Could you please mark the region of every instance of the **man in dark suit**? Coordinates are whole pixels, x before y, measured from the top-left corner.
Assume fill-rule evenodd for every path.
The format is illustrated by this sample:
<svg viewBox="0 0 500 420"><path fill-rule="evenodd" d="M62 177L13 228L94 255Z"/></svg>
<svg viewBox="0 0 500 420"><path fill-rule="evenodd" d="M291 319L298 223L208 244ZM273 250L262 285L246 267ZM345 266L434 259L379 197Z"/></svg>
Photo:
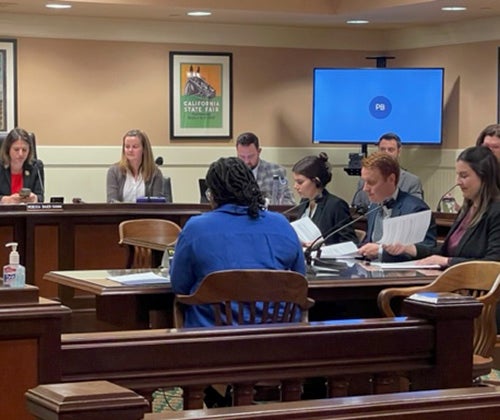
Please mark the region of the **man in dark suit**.
<svg viewBox="0 0 500 420"><path fill-rule="evenodd" d="M371 203L370 207L376 206L380 207L379 211L373 211L367 215L367 234L359 250L360 254L371 259L378 259L382 261L403 261L411 259L406 254L392 255L386 252L378 242L383 234L383 218L395 217L422 211L429 210L428 205L421 199L399 189L398 185L400 173L400 168L396 159L384 152L375 152L367 158L363 159L361 173L361 177L364 183L363 189L366 193ZM435 246L437 231L435 222L432 218L422 245L431 248Z"/></svg>
<svg viewBox="0 0 500 420"><path fill-rule="evenodd" d="M422 184L419 178L412 173L400 168L400 173L398 185L399 189L423 200L423 191ZM395 133L388 132L382 135L377 143L378 151L387 153L397 160L399 161L402 149L402 143L400 137ZM352 206L364 212L369 206L370 202L366 193L363 189L364 183L361 178L358 182L357 188L352 200Z"/></svg>
<svg viewBox="0 0 500 420"><path fill-rule="evenodd" d="M261 150L258 137L254 133L246 132L239 135L236 143L237 155L252 171L256 179L258 185L265 198L269 200L269 204L295 205L295 201L287 180L285 168L277 164L265 161L260 158ZM276 189L275 194L273 194L273 182Z"/></svg>

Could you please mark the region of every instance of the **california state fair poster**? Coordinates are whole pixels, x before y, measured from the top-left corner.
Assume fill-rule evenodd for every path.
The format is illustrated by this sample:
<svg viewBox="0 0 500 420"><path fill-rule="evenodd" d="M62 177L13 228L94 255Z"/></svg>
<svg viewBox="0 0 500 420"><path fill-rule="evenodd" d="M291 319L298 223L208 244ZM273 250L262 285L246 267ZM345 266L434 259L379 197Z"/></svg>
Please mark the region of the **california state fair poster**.
<svg viewBox="0 0 500 420"><path fill-rule="evenodd" d="M187 138L232 138L232 53L170 52L170 135L171 139Z"/></svg>

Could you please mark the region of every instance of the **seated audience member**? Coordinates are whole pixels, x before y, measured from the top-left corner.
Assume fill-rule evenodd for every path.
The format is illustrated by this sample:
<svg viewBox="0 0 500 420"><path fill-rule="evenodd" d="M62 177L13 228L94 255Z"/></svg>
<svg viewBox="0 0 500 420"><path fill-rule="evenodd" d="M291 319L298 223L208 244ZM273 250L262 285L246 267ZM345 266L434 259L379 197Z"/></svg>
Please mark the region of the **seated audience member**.
<svg viewBox="0 0 500 420"><path fill-rule="evenodd" d="M359 249L360 254L370 259L377 259L388 262L409 260L410 257L401 253L394 255L377 243L383 236L383 219L400 216L430 209L423 200L399 189L398 185L400 170L397 160L385 152L376 152L362 160L361 177L364 183L364 190L367 194L371 203L370 211L373 206L380 206L379 211L374 211L367 215L367 233L362 245ZM433 218L421 244L422 248L431 248L435 246L437 229Z"/></svg>
<svg viewBox="0 0 500 420"><path fill-rule="evenodd" d="M301 213L301 217L310 217L312 221L316 224L324 237L338 228L352 221L348 204L342 199L328 192L325 187L332 179L331 167L328 161L328 155L322 152L317 156L307 156L298 161L292 168L295 189L302 199ZM358 242L353 225L343 229L329 238L326 243L328 244L351 241L357 244ZM306 246L310 244L302 244Z"/></svg>
<svg viewBox="0 0 500 420"><path fill-rule="evenodd" d="M1 159L0 172L0 202L4 204L11 204L43 202L44 198L43 188L41 178L41 169L34 158L34 153L32 141L27 131L19 127L11 130L7 135L2 144L0 152ZM24 195L23 188L31 190Z"/></svg>
<svg viewBox="0 0 500 420"><path fill-rule="evenodd" d="M106 186L107 194L107 202L136 202L138 197L151 196L163 196L163 175L155 163L153 156L151 144L146 133L140 130L130 130L124 136L122 142L122 151L121 160L113 165L108 169Z"/></svg>
<svg viewBox="0 0 500 420"><path fill-rule="evenodd" d="M420 179L415 175L401 168L398 186L399 189L423 200L423 189ZM378 151L387 153L397 160L399 162L402 149L402 145L400 137L394 133L385 133L380 138L377 144ZM363 181L361 177L358 183L357 188L352 200L352 206L363 212L365 212L369 206L370 202L366 193L363 189Z"/></svg>
<svg viewBox="0 0 500 420"><path fill-rule="evenodd" d="M288 185L285 168L277 164L265 161L260 158L261 149L259 145L259 138L253 133L247 132L239 135L236 143L237 155L251 170L265 198L268 199L270 204L294 205L295 201L292 193ZM273 201L273 177L277 175L278 183L278 190L275 198Z"/></svg>
<svg viewBox="0 0 500 420"><path fill-rule="evenodd" d="M464 202L444 242L441 247L432 249L424 247L419 244L405 246L394 244L384 248L389 252L396 254L405 253L423 264L438 264L444 268L459 263L470 260L481 260L500 261L500 175L497 160L489 148L476 146L468 148L461 152L457 159L456 164L457 183L462 191Z"/></svg>
<svg viewBox="0 0 500 420"><path fill-rule="evenodd" d="M290 270L305 274L305 264L303 252L297 236L287 219L281 214L264 210L265 200L251 171L242 160L234 157L220 159L210 165L206 177L212 211L190 218L184 226L176 244L175 252L170 269L172 288L176 294L191 294L196 290L205 276L215 271L233 269L269 269ZM184 314L186 327L202 327L215 325L210 307L199 305L187 307Z"/></svg>
<svg viewBox="0 0 500 420"><path fill-rule="evenodd" d="M499 162L500 160L500 124L491 124L484 128L479 135L476 141L476 146L485 146L489 148L493 153L496 157Z"/></svg>

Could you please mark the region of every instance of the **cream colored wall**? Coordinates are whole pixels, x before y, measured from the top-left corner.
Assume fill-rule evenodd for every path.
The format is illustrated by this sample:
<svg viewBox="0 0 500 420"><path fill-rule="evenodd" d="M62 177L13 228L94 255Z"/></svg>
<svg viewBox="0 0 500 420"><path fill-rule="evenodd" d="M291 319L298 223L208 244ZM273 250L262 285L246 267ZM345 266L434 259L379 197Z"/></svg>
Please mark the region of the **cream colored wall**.
<svg viewBox="0 0 500 420"><path fill-rule="evenodd" d="M67 203L74 197L82 198L85 202L105 202L105 189L106 171L110 164L117 160L120 150L119 146L40 146L39 154L46 164L46 197L63 196ZM180 203L199 202L197 178L203 178L210 163L220 157L234 155L234 146L226 146L208 145L195 148L178 146L154 146L155 156L163 156L166 162L162 169L163 175L171 177L174 201ZM403 156L402 163L405 168L420 175L423 183L426 201L434 209L441 194L454 183L454 162L457 153L455 149L443 150L438 153L433 148L408 148ZM291 168L295 162L305 155L318 153L322 151L328 153L333 169L333 180L328 189L350 202L357 185L357 177L347 175L343 169L347 164L349 152L358 152L355 148L327 146L318 147L310 145L309 147L264 147L261 158L281 163L287 170L290 185L293 186Z"/></svg>
<svg viewBox="0 0 500 420"><path fill-rule="evenodd" d="M321 29L187 25L91 19L64 19L11 16L0 23L0 32L18 39L18 91L19 125L37 133L40 156L46 164L46 196L63 195L67 200L77 195L90 202L104 201L106 168L119 157L121 136L128 129L138 127L148 131L157 155L162 155L166 163L163 171L172 177L175 201L198 201L197 178L203 176L209 163L220 155L234 155L234 141L169 140L168 54L171 50L232 52L233 56L233 119L234 135L249 130L257 132L264 145L263 158L281 163L288 168L303 155L327 151L334 166L334 183L331 189L349 201L357 179L343 173L348 153L357 150L349 147L311 145L311 90L312 68L322 66L372 66L365 56L383 54L396 56L388 63L390 67L422 66L445 66L445 107L444 142L441 148L405 147L402 165L421 177L429 204L434 207L440 195L453 181L453 162L458 150L472 144L478 131L486 124L496 121L498 27L487 21L488 37L479 23L465 27L448 26L444 32L424 28L383 33L375 31L337 31Z"/></svg>

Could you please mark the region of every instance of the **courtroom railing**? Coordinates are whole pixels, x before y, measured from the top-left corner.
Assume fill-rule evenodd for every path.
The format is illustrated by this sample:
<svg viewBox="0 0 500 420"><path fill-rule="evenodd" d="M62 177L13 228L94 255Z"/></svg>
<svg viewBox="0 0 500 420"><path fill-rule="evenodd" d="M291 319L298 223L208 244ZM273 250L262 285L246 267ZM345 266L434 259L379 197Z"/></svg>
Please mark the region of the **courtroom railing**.
<svg viewBox="0 0 500 420"><path fill-rule="evenodd" d="M154 414L145 414L145 401L136 394L124 388L105 382L90 382L82 384L68 384L44 385L28 391L27 396L29 410L40 420L58 420L73 419L76 413L78 418L133 420L185 420L189 419L208 420L224 419L253 420L262 418L278 420L322 418L340 418L359 419L374 418L388 420L399 420L403 418L407 420L441 420L446 418L467 419L497 420L500 403L500 387L457 388L446 390L420 391L372 396L364 396L283 403L276 403L252 406L169 412Z"/></svg>
<svg viewBox="0 0 500 420"><path fill-rule="evenodd" d="M472 340L473 318L479 314L482 305L472 300L456 305L431 304L423 302L404 301L404 310L418 314L420 318L368 319L301 324L236 327L222 327L210 329L133 331L118 333L67 334L62 336L62 382L108 380L146 395L156 388L178 386L184 389L184 405L186 409L201 408L204 388L211 383L232 383L234 405L252 404L253 385L260 381L281 381L281 399L286 402L300 399L303 379L313 377L325 377L329 387L328 395L332 397L366 393L385 393L402 390L401 384L409 383L409 390L419 390L470 386L472 375Z"/></svg>

